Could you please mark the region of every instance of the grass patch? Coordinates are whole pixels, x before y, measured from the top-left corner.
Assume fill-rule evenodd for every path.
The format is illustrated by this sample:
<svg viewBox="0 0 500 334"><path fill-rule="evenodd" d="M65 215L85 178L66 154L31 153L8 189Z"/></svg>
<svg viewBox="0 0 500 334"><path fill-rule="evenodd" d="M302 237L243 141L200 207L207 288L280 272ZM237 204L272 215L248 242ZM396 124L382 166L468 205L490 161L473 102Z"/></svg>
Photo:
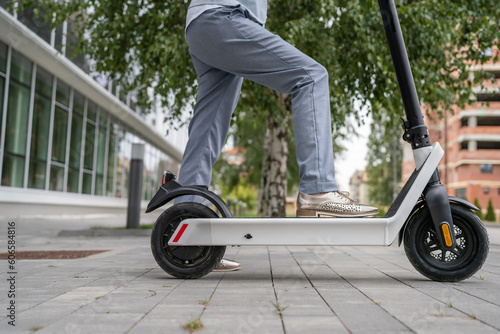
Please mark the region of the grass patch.
<svg viewBox="0 0 500 334"><path fill-rule="evenodd" d="M202 299L204 300L200 300L197 302L201 305L204 305L206 308L210 303L208 299Z"/></svg>
<svg viewBox="0 0 500 334"><path fill-rule="evenodd" d="M280 305L279 301L276 300L276 302L277 303L271 302L278 312L281 317L283 317L283 313L285 309L289 307L290 306L284 306Z"/></svg>
<svg viewBox="0 0 500 334"><path fill-rule="evenodd" d="M182 324L182 328L190 332L191 333L204 329L204 327L201 321L200 317L197 318L192 320L183 325Z"/></svg>

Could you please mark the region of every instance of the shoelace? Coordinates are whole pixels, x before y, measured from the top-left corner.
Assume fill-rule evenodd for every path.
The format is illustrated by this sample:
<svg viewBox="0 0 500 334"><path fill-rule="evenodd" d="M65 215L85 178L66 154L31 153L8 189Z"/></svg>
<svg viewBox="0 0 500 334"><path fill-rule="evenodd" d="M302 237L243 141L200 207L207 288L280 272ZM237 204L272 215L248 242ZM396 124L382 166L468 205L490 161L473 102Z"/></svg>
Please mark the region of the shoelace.
<svg viewBox="0 0 500 334"><path fill-rule="evenodd" d="M338 193L343 197L350 201L352 203L356 203L358 202L354 200L349 197L350 195L351 194L347 191L340 191L339 189Z"/></svg>

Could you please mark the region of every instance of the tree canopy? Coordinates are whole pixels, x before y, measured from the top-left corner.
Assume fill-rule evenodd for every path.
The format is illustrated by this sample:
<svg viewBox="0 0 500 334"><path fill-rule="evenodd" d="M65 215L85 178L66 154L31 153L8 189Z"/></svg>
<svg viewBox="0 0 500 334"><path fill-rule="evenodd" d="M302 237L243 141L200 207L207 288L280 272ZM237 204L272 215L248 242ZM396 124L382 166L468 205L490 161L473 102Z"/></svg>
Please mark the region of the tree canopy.
<svg viewBox="0 0 500 334"><path fill-rule="evenodd" d="M120 82L125 92L138 91L138 104L147 107L152 105L152 97L157 97L168 110L167 121L177 120L194 100L197 87L196 75L190 59L187 44L184 39L185 19L189 4L188 0L118 0L114 1L96 0L71 0L44 3L54 26L68 19L72 22L72 32L80 36L76 53L88 55L94 66L94 71ZM266 28L275 33L325 66L329 72L332 119L337 129L345 126L348 115L353 115L361 123L364 116L359 114L359 109L367 110L378 121L398 119L402 114L403 106L377 2L372 0L270 0L268 4L268 17ZM500 44L500 10L496 0L395 0L418 93L422 103L435 110L444 110L455 104L462 105L470 101L473 86L483 83L489 77L483 74L470 76L470 65L498 59L497 55L490 55L484 51ZM246 80L234 118L236 127L244 127L250 124L266 124L263 120L269 118L283 119L291 112L286 101L275 92ZM235 131L238 144L250 144L247 137L238 137L239 131ZM283 122L282 127L290 128L290 124ZM34 1L24 1L25 6Z"/></svg>
<svg viewBox="0 0 500 334"><path fill-rule="evenodd" d="M146 88L152 88L154 92L170 110L169 118L179 117L184 107L192 102L191 98L196 91L196 75L192 66L184 36L185 20L189 2L185 0L165 1L143 0L74 0L70 1L46 2L55 24L71 18L74 32L81 36L78 52L88 55L94 62L96 72L107 74L110 78L120 81L126 91L135 90L139 92L139 103L146 105L151 104L151 96L146 95ZM356 110L352 106L354 98L373 112L379 112L370 107L376 104L388 111L389 115L398 115L403 110L377 2L370 0L296 0L292 1L274 0L269 2L268 18L266 28L280 36L324 65L330 74L333 121L342 126L347 116ZM484 77L469 78L468 64L481 63L490 59L483 51L499 43L499 9L495 0L396 0L397 7L418 92L422 101L434 109L456 103L462 104L468 100L474 80L482 80ZM243 96L238 109L255 108L267 112L275 112L281 106L272 95L260 87L248 87L247 94Z"/></svg>

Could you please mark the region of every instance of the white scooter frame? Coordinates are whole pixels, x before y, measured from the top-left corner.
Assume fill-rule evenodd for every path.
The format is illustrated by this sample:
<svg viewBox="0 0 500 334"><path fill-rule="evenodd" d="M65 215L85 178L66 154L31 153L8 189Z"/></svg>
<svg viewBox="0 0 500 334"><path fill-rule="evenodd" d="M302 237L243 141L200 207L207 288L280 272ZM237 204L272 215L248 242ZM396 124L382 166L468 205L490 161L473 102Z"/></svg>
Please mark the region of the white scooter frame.
<svg viewBox="0 0 500 334"><path fill-rule="evenodd" d="M468 278L479 270L487 257L489 246L487 233L480 219L472 212L479 209L462 199L448 196L445 186L441 184L437 167L444 153L439 143L431 143L423 118L402 35L394 0L379 0L380 9L403 101L406 117L403 121L404 139L412 145L416 168L384 217L360 218L234 218L225 202L205 186L183 186L176 182L173 174L165 172L161 187L150 202L146 212L150 212L181 196L191 195L204 197L217 209L219 215L205 206L195 203L179 203L166 210L158 219L152 231L151 244L153 254L157 262L167 273L180 278L199 278L209 273L220 261L227 245L332 245L369 245L390 246L399 234L399 245L404 238L405 251L412 265L421 273L430 279L442 281L458 281Z"/></svg>
<svg viewBox="0 0 500 334"><path fill-rule="evenodd" d="M398 208L389 211L385 217L379 218L257 218L200 218L183 220L167 243L171 246L180 246L197 245L202 246L217 245L372 245L389 246L394 241L429 181L443 155L443 151L439 143L435 143L430 147L423 148L414 151L417 168L408 190L400 192L404 197Z"/></svg>

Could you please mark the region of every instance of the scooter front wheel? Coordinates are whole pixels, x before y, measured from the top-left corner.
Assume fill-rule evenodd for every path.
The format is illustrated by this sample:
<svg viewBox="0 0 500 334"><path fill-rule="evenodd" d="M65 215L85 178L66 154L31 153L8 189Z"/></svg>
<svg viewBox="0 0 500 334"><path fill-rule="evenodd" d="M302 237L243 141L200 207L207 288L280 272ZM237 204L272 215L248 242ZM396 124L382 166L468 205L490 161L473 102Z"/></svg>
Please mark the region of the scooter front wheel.
<svg viewBox="0 0 500 334"><path fill-rule="evenodd" d="M421 208L414 214L410 218L404 233L404 246L406 255L413 266L423 275L435 281L456 282L469 278L479 270L485 261L489 250L489 242L487 233L480 219L472 211L459 205L450 203L457 246L452 250L448 250L439 242L429 210L427 206Z"/></svg>
<svg viewBox="0 0 500 334"><path fill-rule="evenodd" d="M153 228L151 236L151 247L153 255L157 263L164 271L173 276L179 278L199 278L211 272L221 260L225 252L225 246L169 246L168 242L180 223L184 220L190 218L218 218L217 214L209 208L203 205L196 203L181 203L173 206L166 210L157 220Z"/></svg>

